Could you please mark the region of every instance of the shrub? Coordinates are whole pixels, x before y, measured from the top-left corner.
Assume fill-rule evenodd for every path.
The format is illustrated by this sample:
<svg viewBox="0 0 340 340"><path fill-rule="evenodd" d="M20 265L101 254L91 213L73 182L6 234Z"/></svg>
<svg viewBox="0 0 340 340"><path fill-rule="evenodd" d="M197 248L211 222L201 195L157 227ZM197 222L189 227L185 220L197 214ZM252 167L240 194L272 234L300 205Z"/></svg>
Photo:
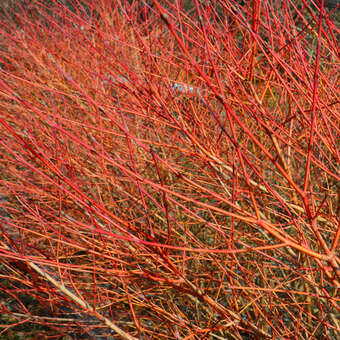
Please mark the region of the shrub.
<svg viewBox="0 0 340 340"><path fill-rule="evenodd" d="M52 337L98 338L241 339L262 338L334 339L339 330L337 290L340 276L338 252L340 199L339 180L339 63L337 9L324 8L323 3L283 1L111 1L105 0L41 1L2 2L1 8L0 149L1 193L0 284L3 336L23 332L27 338L32 335L22 326L35 324L40 334Z"/></svg>

